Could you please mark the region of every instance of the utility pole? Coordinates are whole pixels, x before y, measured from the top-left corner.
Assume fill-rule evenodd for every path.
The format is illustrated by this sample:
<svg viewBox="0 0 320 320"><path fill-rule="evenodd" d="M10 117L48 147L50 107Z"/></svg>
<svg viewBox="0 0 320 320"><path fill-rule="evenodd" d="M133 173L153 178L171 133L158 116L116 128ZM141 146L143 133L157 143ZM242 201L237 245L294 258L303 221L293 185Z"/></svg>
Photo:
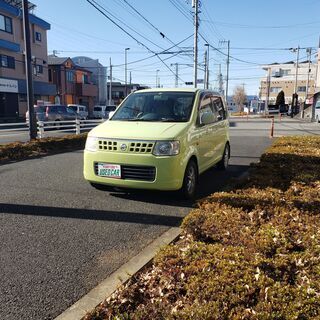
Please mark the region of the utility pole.
<svg viewBox="0 0 320 320"><path fill-rule="evenodd" d="M208 88L207 87L207 67L208 69L207 62L207 49L204 54L204 63L205 67L204 72L204 81L203 86L204 84L204 89Z"/></svg>
<svg viewBox="0 0 320 320"><path fill-rule="evenodd" d="M158 72L161 70L157 69L156 72L156 83L155 87L158 88Z"/></svg>
<svg viewBox="0 0 320 320"><path fill-rule="evenodd" d="M298 72L299 55L300 47L298 46L297 48L293 50L293 52L297 52L296 67L295 78L294 89L294 93L292 99L291 116L291 118L293 118L294 112L297 108L298 99L297 90Z"/></svg>
<svg viewBox="0 0 320 320"><path fill-rule="evenodd" d="M230 56L230 40L228 40L227 43L228 47L227 56L227 67L226 84L226 102L228 98L228 93L229 77L229 72Z"/></svg>
<svg viewBox="0 0 320 320"><path fill-rule="evenodd" d="M319 41L317 53L316 68L314 84L314 93L316 92L317 88L319 67L320 59L319 60L320 56L320 38L319 36ZM315 120L315 103L313 100L312 110L312 114L311 121L314 122Z"/></svg>
<svg viewBox="0 0 320 320"><path fill-rule="evenodd" d="M264 115L266 115L268 109L269 101L270 89L271 71L271 67L268 67L267 84L266 100L265 102Z"/></svg>
<svg viewBox="0 0 320 320"><path fill-rule="evenodd" d="M23 0L23 18L24 34L25 56L25 62L27 78L26 80L27 90L28 109L29 117L29 134L30 140L36 139L37 135L37 129L36 118L34 112L34 101L33 90L32 67L32 58L31 54L30 35L29 15L28 2L27 0Z"/></svg>
<svg viewBox="0 0 320 320"><path fill-rule="evenodd" d="M204 45L208 47L207 52L207 61L206 76L206 88L209 89L209 72L210 66L209 53L210 45L207 43Z"/></svg>
<svg viewBox="0 0 320 320"><path fill-rule="evenodd" d="M225 40L223 41L218 42L221 43L227 43L227 60L226 65L227 63L226 70L226 83L225 98L227 102L228 100L228 94L229 78L229 72L230 56L230 40L225 41Z"/></svg>
<svg viewBox="0 0 320 320"><path fill-rule="evenodd" d="M194 87L197 88L197 74L198 56L198 25L199 27L198 20L198 0L193 0L192 2L192 6L194 9Z"/></svg>
<svg viewBox="0 0 320 320"><path fill-rule="evenodd" d="M219 93L222 94L223 92L223 82L221 70L221 64L219 64L219 73L218 77L219 89Z"/></svg>
<svg viewBox="0 0 320 320"><path fill-rule="evenodd" d="M307 79L306 90L305 103L308 98L309 85L310 79L310 73L311 69L310 71L311 58L312 48L307 48L306 51L308 55L308 68Z"/></svg>
<svg viewBox="0 0 320 320"><path fill-rule="evenodd" d="M129 48L125 48L125 98L127 95L127 51L131 49Z"/></svg>
<svg viewBox="0 0 320 320"><path fill-rule="evenodd" d="M110 67L109 65L110 70L110 74L109 89L109 105L112 105L112 70L111 57L110 59Z"/></svg>
<svg viewBox="0 0 320 320"><path fill-rule="evenodd" d="M175 86L177 89L178 85L178 79L179 81L178 72L178 65L180 64L176 63L172 63L174 64L170 64L170 66L175 66Z"/></svg>

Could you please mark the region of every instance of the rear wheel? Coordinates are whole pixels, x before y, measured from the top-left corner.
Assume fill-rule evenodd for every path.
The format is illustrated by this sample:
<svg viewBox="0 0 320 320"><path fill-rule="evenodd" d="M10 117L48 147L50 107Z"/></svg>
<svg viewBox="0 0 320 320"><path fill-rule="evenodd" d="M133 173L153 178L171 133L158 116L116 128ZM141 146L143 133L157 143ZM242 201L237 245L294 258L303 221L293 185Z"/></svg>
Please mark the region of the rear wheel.
<svg viewBox="0 0 320 320"><path fill-rule="evenodd" d="M224 170L226 170L229 164L230 154L230 146L228 142L225 146L225 147L222 159L219 161L217 165L219 169Z"/></svg>
<svg viewBox="0 0 320 320"><path fill-rule="evenodd" d="M186 168L184 176L183 185L181 189L182 196L187 199L194 199L196 195L198 182L198 169L195 161L194 160L190 160Z"/></svg>

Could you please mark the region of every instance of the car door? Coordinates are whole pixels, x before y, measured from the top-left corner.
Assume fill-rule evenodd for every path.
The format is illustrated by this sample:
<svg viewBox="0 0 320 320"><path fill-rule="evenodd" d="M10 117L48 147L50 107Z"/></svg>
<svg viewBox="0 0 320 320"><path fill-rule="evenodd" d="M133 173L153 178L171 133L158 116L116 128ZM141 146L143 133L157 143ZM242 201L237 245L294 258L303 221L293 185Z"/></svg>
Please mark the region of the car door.
<svg viewBox="0 0 320 320"><path fill-rule="evenodd" d="M198 112L198 121L197 125L198 139L199 171L202 172L211 166L217 161L218 154L217 153L217 146L219 140L216 134L217 128L217 115L213 112L212 103L212 93L205 93L200 100ZM204 117L210 120L205 123L201 122Z"/></svg>
<svg viewBox="0 0 320 320"><path fill-rule="evenodd" d="M211 95L212 109L215 116L216 121L214 125L214 129L211 133L213 134L212 138L215 142L214 147L214 151L215 157L214 155L215 162L219 161L222 156L224 151L225 145L228 139L228 127L227 112L224 104L220 96L216 95Z"/></svg>

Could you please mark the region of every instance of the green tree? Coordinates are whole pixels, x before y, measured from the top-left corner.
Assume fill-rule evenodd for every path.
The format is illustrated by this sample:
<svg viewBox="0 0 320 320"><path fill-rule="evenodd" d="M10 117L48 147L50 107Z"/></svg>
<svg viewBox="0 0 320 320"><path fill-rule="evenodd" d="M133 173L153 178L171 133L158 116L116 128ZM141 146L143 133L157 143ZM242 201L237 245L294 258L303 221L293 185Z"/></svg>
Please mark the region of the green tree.
<svg viewBox="0 0 320 320"><path fill-rule="evenodd" d="M276 100L276 105L279 106L285 105L285 95L283 90L281 90L278 94Z"/></svg>

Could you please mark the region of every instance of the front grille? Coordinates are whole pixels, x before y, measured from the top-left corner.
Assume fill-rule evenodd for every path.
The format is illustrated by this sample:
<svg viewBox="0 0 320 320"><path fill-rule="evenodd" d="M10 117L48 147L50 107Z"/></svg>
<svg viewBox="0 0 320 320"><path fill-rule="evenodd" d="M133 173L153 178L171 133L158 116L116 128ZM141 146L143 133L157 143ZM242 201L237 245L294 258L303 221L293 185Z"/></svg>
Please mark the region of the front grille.
<svg viewBox="0 0 320 320"><path fill-rule="evenodd" d="M129 150L130 152L141 153L150 153L152 152L154 143L140 142L130 142L129 145Z"/></svg>
<svg viewBox="0 0 320 320"><path fill-rule="evenodd" d="M127 141L117 140L102 139L98 141L98 146L99 150L106 151L116 151L130 153L141 153L148 154L152 153L153 148L154 146L154 142L142 141Z"/></svg>
<svg viewBox="0 0 320 320"><path fill-rule="evenodd" d="M121 179L128 180L150 181L154 181L155 179L156 172L156 168L151 166L143 166L125 165L121 165ZM94 171L97 176L98 174L98 163L94 163Z"/></svg>
<svg viewBox="0 0 320 320"><path fill-rule="evenodd" d="M99 148L99 150L116 151L118 150L117 143L117 141L107 140L99 140L98 142Z"/></svg>

